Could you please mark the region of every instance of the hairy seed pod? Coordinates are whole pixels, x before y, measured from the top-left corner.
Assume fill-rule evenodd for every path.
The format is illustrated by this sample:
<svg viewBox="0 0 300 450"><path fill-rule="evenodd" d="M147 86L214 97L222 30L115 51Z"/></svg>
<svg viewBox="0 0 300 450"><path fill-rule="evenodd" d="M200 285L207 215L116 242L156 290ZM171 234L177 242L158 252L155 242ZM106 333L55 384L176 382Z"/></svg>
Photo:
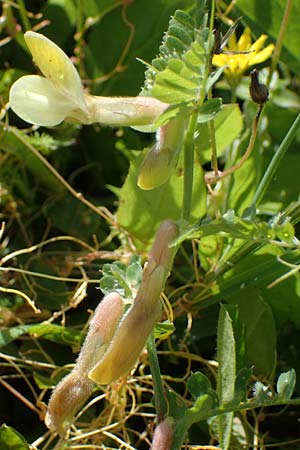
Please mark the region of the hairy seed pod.
<svg viewBox="0 0 300 450"><path fill-rule="evenodd" d="M170 243L178 236L179 232L177 225L170 220L166 220L161 225L156 234L152 248L149 255L149 260L144 269L143 274L142 282L132 306L128 311L117 329L110 344L103 357L89 373L90 379L100 384L108 384L129 372L136 362L145 344L148 337L161 315L160 296L165 284L176 250L173 248L169 248Z"/></svg>
<svg viewBox="0 0 300 450"><path fill-rule="evenodd" d="M92 393L94 384L88 377L88 372L103 355L114 333L118 323L123 313L123 301L119 294L113 292L104 297L96 309L89 325L89 330L80 352L76 363L72 372L62 379L53 391L49 403L45 421L47 427L56 432L63 437L71 424L77 411Z"/></svg>
<svg viewBox="0 0 300 450"><path fill-rule="evenodd" d="M172 442L173 436L173 428L172 426L173 420L170 416L157 425L154 432L151 450L170 450Z"/></svg>

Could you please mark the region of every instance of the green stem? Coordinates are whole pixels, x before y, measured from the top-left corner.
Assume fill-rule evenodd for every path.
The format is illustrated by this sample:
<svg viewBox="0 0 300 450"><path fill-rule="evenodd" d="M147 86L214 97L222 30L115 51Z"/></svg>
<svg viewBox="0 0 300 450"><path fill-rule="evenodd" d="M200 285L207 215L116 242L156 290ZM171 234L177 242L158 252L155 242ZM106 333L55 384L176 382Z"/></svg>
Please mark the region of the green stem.
<svg viewBox="0 0 300 450"><path fill-rule="evenodd" d="M167 414L167 403L165 399L161 376L157 354L153 331L147 341L147 347L149 363L150 368L152 377L154 392L155 404L157 415L157 423L161 422Z"/></svg>
<svg viewBox="0 0 300 450"><path fill-rule="evenodd" d="M189 221L191 211L192 199L193 184L194 170L194 134L196 129L197 123L197 113L194 113L191 117L188 130L186 136L184 146L184 190L183 195L182 218L184 220Z"/></svg>
<svg viewBox="0 0 300 450"><path fill-rule="evenodd" d="M17 1L19 8L20 15L23 27L25 30L26 31L30 30L31 28L30 22L28 18L27 13L25 6L24 0L17 0Z"/></svg>
<svg viewBox="0 0 300 450"><path fill-rule="evenodd" d="M300 124L300 114L299 114L292 125L272 159L258 187L253 198L252 204L257 205L261 200L273 178L274 173L278 168L281 161L287 150L291 144L296 135L299 130Z"/></svg>
<svg viewBox="0 0 300 450"><path fill-rule="evenodd" d="M210 23L209 27L211 32L212 32L214 27L215 11L215 0L212 0L211 4L210 19Z"/></svg>
<svg viewBox="0 0 300 450"><path fill-rule="evenodd" d="M211 165L212 169L216 175L218 174L218 170L217 151L216 145L215 132L214 119L213 119L209 121L209 128L211 147L212 156L211 157ZM210 31L212 34L213 30L214 23L215 7L215 3L216 2L212 1L210 17ZM212 72L213 68L212 66L212 62L213 54L212 54L209 61L209 72ZM208 93L208 100L212 99L212 88L211 88Z"/></svg>
<svg viewBox="0 0 300 450"><path fill-rule="evenodd" d="M300 398L296 398L294 399L288 399L268 400L264 402L260 402L250 401L242 403L238 406L221 406L220 408L212 409L208 411L204 409L202 412L200 408L198 413L192 408L186 411L185 416L178 422L179 426L176 431L178 432L174 437L172 445L172 450L180 450L185 437L188 430L193 424L208 420L210 418L232 412L243 411L249 411L258 408L273 406L300 405Z"/></svg>
<svg viewBox="0 0 300 450"><path fill-rule="evenodd" d="M214 119L213 119L209 121L209 130L210 134L211 150L212 154L211 159L211 167L213 171L216 176L218 175L218 170L217 151L216 143L215 132ZM209 100L210 99L212 98L211 91L208 96Z"/></svg>
<svg viewBox="0 0 300 450"><path fill-rule="evenodd" d="M284 36L288 23L291 11L292 5L292 0L287 0L284 15L282 20L281 25L274 52L273 53L271 65L266 85L269 86L274 72L278 62L282 47L284 38Z"/></svg>

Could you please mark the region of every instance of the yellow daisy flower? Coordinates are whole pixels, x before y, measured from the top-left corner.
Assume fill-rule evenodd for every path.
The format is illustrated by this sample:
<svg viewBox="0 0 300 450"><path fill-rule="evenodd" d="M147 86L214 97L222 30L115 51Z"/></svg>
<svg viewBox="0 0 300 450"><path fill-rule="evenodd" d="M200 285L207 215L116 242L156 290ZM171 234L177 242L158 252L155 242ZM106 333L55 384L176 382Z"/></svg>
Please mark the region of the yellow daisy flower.
<svg viewBox="0 0 300 450"><path fill-rule="evenodd" d="M252 43L251 30L247 26L238 41L234 32L228 42L228 46L224 48L224 53L213 56L213 65L222 67L226 65L225 74L230 84L237 85L243 73L253 66L261 63L270 57L275 46L271 44L264 48L263 47L267 39L267 35L263 34L256 41ZM250 52L245 54L228 54L225 52Z"/></svg>

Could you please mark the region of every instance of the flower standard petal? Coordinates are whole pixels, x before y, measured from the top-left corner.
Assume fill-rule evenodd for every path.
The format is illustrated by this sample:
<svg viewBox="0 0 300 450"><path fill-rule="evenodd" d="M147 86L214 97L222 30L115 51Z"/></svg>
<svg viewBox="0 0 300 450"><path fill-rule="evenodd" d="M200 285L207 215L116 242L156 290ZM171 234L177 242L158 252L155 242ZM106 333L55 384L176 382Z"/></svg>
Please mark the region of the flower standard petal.
<svg viewBox="0 0 300 450"><path fill-rule="evenodd" d="M45 77L49 80L58 88L67 95L72 97L73 101L77 104L79 108L86 110L83 90L79 74L71 61L65 53L56 44L46 37L38 33L31 31L27 31L24 36L27 45L32 55L36 65L37 65Z"/></svg>
<svg viewBox="0 0 300 450"><path fill-rule="evenodd" d="M74 108L73 102L64 95L48 80L42 77L35 75L28 75L20 78L13 84L10 90L9 100L12 110L26 122L42 126L55 126L62 122Z"/></svg>

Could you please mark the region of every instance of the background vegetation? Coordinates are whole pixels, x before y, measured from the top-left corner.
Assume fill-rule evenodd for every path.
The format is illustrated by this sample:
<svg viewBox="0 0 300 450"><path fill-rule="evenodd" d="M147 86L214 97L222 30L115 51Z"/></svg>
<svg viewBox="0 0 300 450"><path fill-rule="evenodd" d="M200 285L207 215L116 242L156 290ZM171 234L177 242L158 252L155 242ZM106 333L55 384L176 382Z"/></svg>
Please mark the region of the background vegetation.
<svg viewBox="0 0 300 450"><path fill-rule="evenodd" d="M50 391L72 366L85 334L89 317L102 296L99 286L101 275L103 292L112 281L123 285L132 281L126 278L126 266L136 263L136 255L144 261L158 224L165 218L179 219L182 207L182 177L176 175L163 187L147 193L135 187L142 150L153 142L153 135L140 133L130 128L118 129L64 123L53 129L29 126L8 109L8 92L12 83L22 75L36 72L22 35L29 28L43 33L59 45L73 60L87 90L96 95L138 95L144 82L145 66L137 58L150 63L157 54L162 37L175 10L181 9L195 16L195 0L29 0L1 1L1 45L0 200L1 204L0 365L0 421L0 449L105 448L148 449L156 422L151 379L146 352L142 354L135 370L128 378L96 390L88 406L81 411L68 439L63 442L47 430L43 422ZM274 61L269 100L263 111L253 152L247 162L231 176L206 188L201 167L210 171L211 151L207 123L199 125L196 141L197 160L190 225L181 235L182 242L165 293L168 322L156 332L163 383L168 396L170 417L186 428L185 448L206 448L210 444L232 449L299 448L299 382L295 374L300 374L300 305L298 224L300 216L299 191L299 148L298 117L300 106L300 12L299 3L276 0L262 3L251 0L233 2L216 1L216 15L221 21L223 33L239 16L238 37L249 25L254 41L263 33L268 35L268 43L276 44L281 28L285 31L282 49L277 46L279 58L260 64L261 80L267 80L270 64ZM224 107L215 119L219 166L226 169L240 158L248 144L253 119L257 109L248 94L249 69L234 88L224 76L215 84L213 96L223 98ZM282 157L268 178L264 195L258 198L258 186L278 151ZM228 413L223 424L215 418L219 407ZM287 20L283 21L288 3L292 5Z"/></svg>

